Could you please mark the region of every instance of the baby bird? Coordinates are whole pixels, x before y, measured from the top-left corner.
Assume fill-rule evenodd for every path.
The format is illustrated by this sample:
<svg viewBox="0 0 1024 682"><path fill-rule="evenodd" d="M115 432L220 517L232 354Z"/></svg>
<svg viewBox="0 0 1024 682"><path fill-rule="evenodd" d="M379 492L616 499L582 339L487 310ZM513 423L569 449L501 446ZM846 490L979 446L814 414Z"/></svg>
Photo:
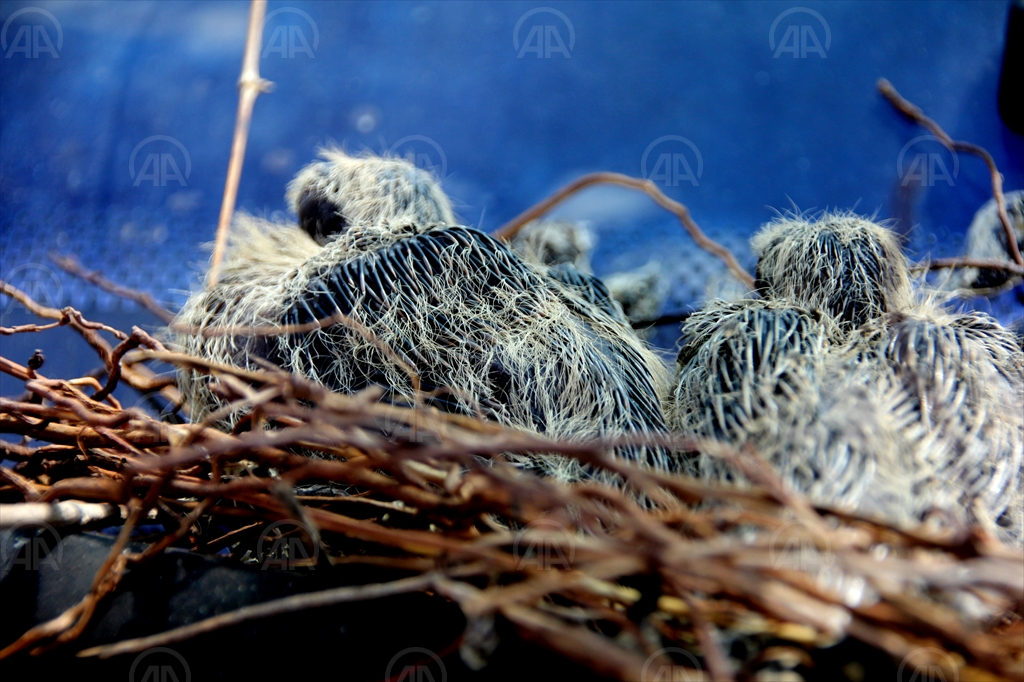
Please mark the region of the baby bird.
<svg viewBox="0 0 1024 682"><path fill-rule="evenodd" d="M612 297L621 305L627 318L634 322L644 322L656 320L662 309L669 292L669 284L662 266L656 261L652 260L643 266L629 271L614 273L604 278Z"/></svg>
<svg viewBox="0 0 1024 682"><path fill-rule="evenodd" d="M1009 260L1009 253L1005 229L999 217L996 202L994 198L987 201L976 213L968 230L965 247L967 257L978 259ZM1009 273L990 269L964 268L954 272L948 281L947 288L992 289L1001 287L1011 280ZM1018 248L1024 251L1024 189L1005 193L1007 214L1016 237Z"/></svg>
<svg viewBox="0 0 1024 682"><path fill-rule="evenodd" d="M913 448L915 469L910 488L919 514L935 509L944 510L961 520L976 520L979 510L1004 540L1022 541L1022 467L1024 463L1024 355L1014 334L983 313L953 314L931 299L924 299L912 308L892 314L861 329L853 345L873 350L860 363L874 372L882 386L901 393L912 418L903 435Z"/></svg>
<svg viewBox="0 0 1024 682"><path fill-rule="evenodd" d="M527 224L513 237L510 245L512 249L529 262L552 266L568 264L580 272L586 274L592 273L590 255L594 247L595 239L591 231L584 225L574 221L562 219L532 221Z"/></svg>
<svg viewBox="0 0 1024 682"><path fill-rule="evenodd" d="M322 247L352 226L366 226L381 223L392 225L407 223L423 226L456 224L450 201L430 174L409 163L400 160L368 156L354 157L336 149L322 151L323 161L311 163L300 171L287 188L287 199L298 217L299 225Z"/></svg>
<svg viewBox="0 0 1024 682"><path fill-rule="evenodd" d="M750 442L779 472L785 481L819 504L855 510L903 525L917 524L934 512L962 523L978 521L978 513L986 516L1004 541L1021 543L1021 470L1024 447L1024 360L1015 336L986 315L954 315L911 287L908 268L895 236L884 227L852 214L839 212L810 221L797 217L769 223L751 242L760 256L756 276L763 299L711 303L687 320L683 330L687 342L678 358L676 388L666 410L672 427L685 433L741 445ZM738 474L711 457L701 457L700 472L708 479L738 478Z"/></svg>
<svg viewBox="0 0 1024 682"><path fill-rule="evenodd" d="M898 444L899 416L885 411L892 401L878 401L865 386L836 372L831 339L836 333L834 321L818 312L804 310L787 301L751 299L732 302L713 301L687 319L683 329L687 342L678 356L678 381L667 411L671 428L693 436L726 442L738 447L751 443L790 486L813 498L840 506L860 506L894 511L895 491L909 467ZM739 476L717 458L703 453L699 461L701 474L708 480L737 480Z"/></svg>
<svg viewBox="0 0 1024 682"><path fill-rule="evenodd" d="M221 277L215 288L194 293L177 319L188 327L305 325L322 321L315 331L264 337L183 335L179 341L191 353L248 368L260 357L339 392L352 393L372 385L385 389L384 400L411 404L415 395L408 368L417 374L426 403L453 413L476 415L553 437L573 439L624 434L660 433L666 429L658 397L668 383L660 360L621 321L518 257L508 247L482 232L456 224L448 198L429 174L400 159L349 156L335 149L299 173L287 192L298 216L299 226L272 224L252 217L238 220ZM560 456L517 457L523 466L567 481L602 476ZM186 371L180 381L197 419L219 406L203 377ZM615 454L660 469L676 469L681 464L661 447L620 447ZM323 322L340 313L354 324Z"/></svg>
<svg viewBox="0 0 1024 682"><path fill-rule="evenodd" d="M767 298L788 299L805 308L820 310L834 320L842 331L847 332L869 320L891 311L907 307L912 301L912 290L907 264L895 233L853 213L826 213L812 221L798 216L779 219L765 226L750 242L758 259L756 278L759 292Z"/></svg>

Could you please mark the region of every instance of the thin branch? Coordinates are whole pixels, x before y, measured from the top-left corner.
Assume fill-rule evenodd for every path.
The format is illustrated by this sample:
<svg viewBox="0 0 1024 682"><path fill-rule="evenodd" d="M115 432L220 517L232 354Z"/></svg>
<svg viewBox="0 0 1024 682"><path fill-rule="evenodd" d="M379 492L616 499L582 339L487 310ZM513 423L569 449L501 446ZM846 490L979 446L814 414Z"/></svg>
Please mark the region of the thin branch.
<svg viewBox="0 0 1024 682"><path fill-rule="evenodd" d="M273 83L260 77L259 67L264 19L266 11L266 0L252 0L251 4L243 66L238 85L240 94L228 171L207 284L211 287L217 283L220 265L222 260L235 207L254 104L260 94L271 91Z"/></svg>
<svg viewBox="0 0 1024 682"><path fill-rule="evenodd" d="M43 318L59 320L59 325L69 325L85 339L101 357L108 371L113 370L110 359L112 347L94 331L101 330L111 333L121 340L127 339L128 335L116 329L86 320L80 312L70 307L59 310L42 305L20 290L6 282L0 280L0 293L11 297L18 301L34 314ZM122 374L125 381L134 388L144 393L158 389L171 403L181 403L181 397L179 391L147 367L129 366L126 362L122 367ZM24 368L0 357L0 371L21 377ZM146 347L160 347L158 342L145 335L153 344ZM26 378L31 378L26 369Z"/></svg>
<svg viewBox="0 0 1024 682"><path fill-rule="evenodd" d="M599 184L611 184L645 192L659 205L676 215L693 240L702 248L721 259L736 278L748 288L753 288L754 284L753 276L746 272L728 249L707 237L692 218L686 206L669 198L650 180L643 180L618 173L606 172L599 172L586 175L572 182L510 221L494 232L494 236L508 242L528 223L536 219L584 188Z"/></svg>
<svg viewBox="0 0 1024 682"><path fill-rule="evenodd" d="M998 270L1007 272L1017 276L1024 276L1024 267L1009 261L990 259L981 259L965 257L957 257L953 258L937 259L914 265L913 271L919 271L968 267L972 268Z"/></svg>
<svg viewBox="0 0 1024 682"><path fill-rule="evenodd" d="M33 503L45 492L45 487L41 486L12 470L5 467L0 467L0 478L5 479L23 492L26 499ZM4 511L5 513L0 521L0 528L11 526L18 525L18 521L10 521L11 517L17 519L17 513L11 515L11 507L17 508L25 505L0 505L0 510Z"/></svg>
<svg viewBox="0 0 1024 682"><path fill-rule="evenodd" d="M97 657L104 658L127 653L137 653L158 646L165 646L222 628L240 623L310 608L316 608L340 603L376 599L399 594L421 591L430 587L436 577L433 573L428 573L391 582L352 587L341 587L317 592L295 595L245 607L147 637L125 640L115 644L93 647L77 652L79 657Z"/></svg>
<svg viewBox="0 0 1024 682"><path fill-rule="evenodd" d="M684 601L689 608L689 612L694 623L695 633L700 644L712 678L719 682L735 682L735 677L727 658L713 628L709 622L700 603L685 591L676 589L684 596Z"/></svg>
<svg viewBox="0 0 1024 682"><path fill-rule="evenodd" d="M0 440L0 453L3 459L15 459L24 460L29 459L35 455L41 448L34 448L21 445L7 441Z"/></svg>
<svg viewBox="0 0 1024 682"><path fill-rule="evenodd" d="M226 336L274 336L296 334L303 334L332 326L336 324L346 324L349 318L338 312L333 315L306 323L289 325L237 326L220 326L198 327L180 324L172 324L169 328L172 332L183 335L198 336L204 338L214 338Z"/></svg>
<svg viewBox="0 0 1024 682"><path fill-rule="evenodd" d="M86 525L112 518L119 514L119 508L108 504L87 503L74 501L47 503L34 502L17 504L0 504L0 528L6 528L24 526L77 526ZM9 470L4 469L4 474Z"/></svg>
<svg viewBox="0 0 1024 682"><path fill-rule="evenodd" d="M165 350L158 344L154 345L154 340L147 334L137 327L135 327L130 337L119 344L111 353L111 365L106 385L92 396L92 399L98 402L103 400L113 392L117 385L122 373L122 367L121 360L125 353L142 345L154 350Z"/></svg>
<svg viewBox="0 0 1024 682"><path fill-rule="evenodd" d="M56 265L68 273L92 284L107 292L126 299L134 301L166 323L170 322L174 319L175 315L155 301L149 294L116 284L103 276L99 270L89 271L84 268L78 259L72 256L51 253L50 258Z"/></svg>
<svg viewBox="0 0 1024 682"><path fill-rule="evenodd" d="M39 304L26 294L9 283L0 280L0 293L11 297L26 307L31 313L44 318L58 320L60 325L68 324L87 337L85 331L106 331L123 340L128 336L118 330L103 324L85 320L81 313L72 307L66 307L60 310ZM90 345L95 345L91 340ZM49 324L46 328L52 328Z"/></svg>
<svg viewBox="0 0 1024 682"><path fill-rule="evenodd" d="M925 115L920 108L902 97L889 81L883 78L876 83L879 91L902 113L929 130L941 143L951 150L974 154L982 158L988 167L991 177L992 191L1007 241L1007 248L1012 261L1024 268L1024 259L1017 245L1017 239L1007 212L1005 199L1002 188L1003 178L990 154L986 149L968 142L954 140L934 121Z"/></svg>
<svg viewBox="0 0 1024 682"><path fill-rule="evenodd" d="M0 356L0 371L23 381L27 381L39 376L34 370L30 370L26 367L4 357Z"/></svg>
<svg viewBox="0 0 1024 682"><path fill-rule="evenodd" d="M639 679L644 666L644 660L633 653L623 648L610 639L603 637L592 631L578 626L567 626L560 620L519 604L502 607L502 614L516 626L522 636L557 652L563 656L586 665L599 674L606 676L614 676L622 680ZM697 670L687 669L685 679L699 680L704 678Z"/></svg>
<svg viewBox="0 0 1024 682"><path fill-rule="evenodd" d="M0 335L10 335L29 332L40 332L59 327L65 324L61 321L57 321L52 323L43 325L31 324L20 325L13 327L0 327Z"/></svg>
<svg viewBox="0 0 1024 682"><path fill-rule="evenodd" d="M40 317L57 320L64 320L65 317L61 310L45 306L38 303L19 289L0 279L0 293L8 296L19 302L30 312Z"/></svg>

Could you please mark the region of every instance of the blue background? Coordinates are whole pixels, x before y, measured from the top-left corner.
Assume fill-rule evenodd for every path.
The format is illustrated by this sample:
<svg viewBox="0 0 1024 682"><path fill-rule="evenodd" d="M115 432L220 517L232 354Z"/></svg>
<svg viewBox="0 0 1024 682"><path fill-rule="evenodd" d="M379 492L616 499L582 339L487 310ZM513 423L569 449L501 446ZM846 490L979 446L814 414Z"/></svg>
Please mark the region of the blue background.
<svg viewBox="0 0 1024 682"><path fill-rule="evenodd" d="M1008 2L801 2L416 3L270 2L260 73L277 87L256 102L238 203L240 210L285 216L284 185L325 143L380 152L413 135L417 138L392 151L416 157L440 174L463 222L490 231L582 173L606 169L641 177L644 152L662 136L680 136L693 143L665 142L648 152L648 174L661 153L682 154L697 178L663 186L668 195L688 205L699 225L752 266L745 240L780 210L846 208L898 220L911 258L956 255L974 212L991 194L983 162L961 154L953 184L903 188L897 165L902 149L925 131L903 119L875 91L875 80L885 76L951 134L989 148L1004 174L1007 189L1024 188L1024 139L1003 127L996 112L996 97ZM226 175L248 11L247 2L0 2L7 47L0 62L0 275L48 297L50 302L145 320L128 305L60 273L46 258L49 251L72 253L118 282L151 291L173 308L181 303L205 266ZM601 275L659 259L673 280L668 312L697 304L719 269L713 258L694 247L674 219L643 196L618 189L594 189L562 208L560 214L590 221L599 238L594 269ZM11 50L22 26L42 28L58 55ZM149 154L167 155L182 176L156 185L143 168ZM952 173L951 153L926 140L907 150L903 167L918 153L937 154ZM825 52L778 52L790 30ZM539 33L570 53L521 50ZM995 309L1005 321L1021 312L1006 295ZM25 8L43 8L59 23L63 39L58 51L56 26L40 12L13 13ZM671 347L678 330L667 330L657 341ZM160 140L142 144L150 136L170 136L181 146Z"/></svg>

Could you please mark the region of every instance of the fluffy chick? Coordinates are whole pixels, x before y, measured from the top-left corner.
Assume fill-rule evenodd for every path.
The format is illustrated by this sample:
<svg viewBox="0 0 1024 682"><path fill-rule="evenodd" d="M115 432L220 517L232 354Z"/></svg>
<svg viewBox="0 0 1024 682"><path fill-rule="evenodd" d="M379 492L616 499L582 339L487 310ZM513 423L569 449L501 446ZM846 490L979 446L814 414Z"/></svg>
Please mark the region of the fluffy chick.
<svg viewBox="0 0 1024 682"><path fill-rule="evenodd" d="M409 403L415 398L407 367L417 373L427 403L446 411L481 416L558 438L579 439L590 437L664 432L665 426L658 398L666 383L662 363L619 319L554 281L496 240L474 229L455 225L447 199L431 176L400 159L354 158L335 151L300 172L288 189L299 216L300 226L276 225L252 218L239 219L219 282L214 288L194 293L177 319L189 328L303 325L343 314L352 324L325 324L315 331L263 337L182 335L180 342L191 353L244 367L256 367L260 357L342 393L351 393L372 385L384 388L386 400ZM593 477L595 473L563 457L541 455L517 458L525 466L565 480ZM197 419L219 406L204 376L185 371L180 382ZM681 463L663 448L640 446L616 449L616 454L655 468L676 469Z"/></svg>

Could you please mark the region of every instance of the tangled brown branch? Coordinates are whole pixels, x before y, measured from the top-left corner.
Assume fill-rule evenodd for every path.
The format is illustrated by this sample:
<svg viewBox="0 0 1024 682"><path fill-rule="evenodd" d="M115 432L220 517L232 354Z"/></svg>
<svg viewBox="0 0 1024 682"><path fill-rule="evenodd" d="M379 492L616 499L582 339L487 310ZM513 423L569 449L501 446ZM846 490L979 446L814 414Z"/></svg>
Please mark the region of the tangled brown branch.
<svg viewBox="0 0 1024 682"><path fill-rule="evenodd" d="M752 679L756 660L735 663L720 642L732 636L779 642L807 652L853 636L899 659L923 647L954 653L958 668L946 672L964 679L1023 680L1021 639L984 619L949 607L962 593L981 594L997 613L1019 614L1024 596L1024 559L976 528L941 536L813 506L784 486L756 452L662 436L660 444L726 458L756 484L751 487L715 486L689 477L646 470L607 455L617 441L563 442L422 406L402 407L379 403L376 391L344 396L279 370L248 371L165 350L144 334L108 331L71 309L57 311L39 306L5 283L2 290L44 317L74 326L111 368L105 386L91 398L80 390L81 382L44 378L8 359L0 360L0 370L22 381L30 399L0 401L0 433L23 435L27 441L3 446L18 465L5 473L0 492L20 505L70 502L103 503L124 509L120 534L84 599L53 620L37 625L0 651L0 657L72 645L131 564L144 563L170 546L202 551L225 549L236 559L253 550L253 538L275 521L290 519L305 526L330 563L361 561L400 568L407 576L388 583L342 588L258 604L171 631L81 651L82 656L108 656L175 642L236 623L335 602L370 599L412 591L429 591L457 603L470 618L499 617L512 625L516 632L604 675L637 680L650 661L679 666L658 649L672 646L693 652L704 672L690 669L691 679ZM251 430L225 434L210 424L165 424L142 412L103 401L119 382L148 392L151 361L207 372L226 401L253 414ZM620 491L593 483L570 486L524 473L503 459L507 452L556 452L617 473L658 506L646 510ZM126 543L133 527L157 503L178 510L178 523L140 554L129 553ZM357 495L294 494L297 485L338 484ZM92 473L83 477L59 466L69 458L83 458ZM521 550L525 547L547 547L554 562ZM792 548L811 549L814 562L804 566ZM648 588L628 587L625 579L646 575ZM367 549L358 555L341 551L353 541ZM116 334L120 344L113 348L98 333ZM659 632L662 648L639 633ZM203 529L231 528L205 536Z"/></svg>

